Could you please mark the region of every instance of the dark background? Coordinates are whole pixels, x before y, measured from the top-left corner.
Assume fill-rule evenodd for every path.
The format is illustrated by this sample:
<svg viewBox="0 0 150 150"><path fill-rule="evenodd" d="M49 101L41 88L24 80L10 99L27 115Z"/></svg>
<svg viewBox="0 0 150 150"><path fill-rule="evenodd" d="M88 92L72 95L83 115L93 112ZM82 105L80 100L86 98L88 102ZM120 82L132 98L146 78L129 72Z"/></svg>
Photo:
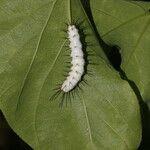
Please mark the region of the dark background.
<svg viewBox="0 0 150 150"><path fill-rule="evenodd" d="M0 112L0 150L32 150L29 146L20 139L12 130L7 123L1 111Z"/></svg>

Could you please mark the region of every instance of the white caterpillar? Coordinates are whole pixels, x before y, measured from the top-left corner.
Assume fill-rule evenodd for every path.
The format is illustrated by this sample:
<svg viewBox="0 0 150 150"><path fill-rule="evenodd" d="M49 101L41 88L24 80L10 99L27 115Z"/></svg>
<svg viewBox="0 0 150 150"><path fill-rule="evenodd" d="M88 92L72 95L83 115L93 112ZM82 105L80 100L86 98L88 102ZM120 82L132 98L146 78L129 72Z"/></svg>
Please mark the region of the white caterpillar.
<svg viewBox="0 0 150 150"><path fill-rule="evenodd" d="M69 46L71 50L71 56L72 60L71 62L72 66L67 78L66 79L63 83L61 87L61 90L67 93L68 92L70 91L78 84L82 77L84 73L84 64L85 66L84 54L82 48L82 44L80 40L80 37L79 32L75 25L69 25L68 28L68 38L70 43Z"/></svg>

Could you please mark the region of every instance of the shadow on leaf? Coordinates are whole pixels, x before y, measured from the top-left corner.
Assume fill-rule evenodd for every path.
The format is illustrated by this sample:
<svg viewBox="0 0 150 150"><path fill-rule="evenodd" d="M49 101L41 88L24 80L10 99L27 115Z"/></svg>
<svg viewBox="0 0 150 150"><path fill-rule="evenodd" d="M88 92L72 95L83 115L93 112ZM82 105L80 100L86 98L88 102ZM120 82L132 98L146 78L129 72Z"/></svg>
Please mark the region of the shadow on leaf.
<svg viewBox="0 0 150 150"><path fill-rule="evenodd" d="M121 59L120 48L116 45L109 45L103 41L98 31L94 22L93 17L91 11L90 4L90 0L81 0L83 4L83 6L89 18L95 32L95 33L100 45L102 48L109 61L115 69L119 72L122 79L126 80L129 84L130 86L133 90L136 95L137 98L139 102L141 114L142 124L142 140L140 145L139 150L148 150L150 146L150 111L146 103L144 102L139 90L137 86L134 82L129 79L128 78L125 73L120 67L121 63Z"/></svg>

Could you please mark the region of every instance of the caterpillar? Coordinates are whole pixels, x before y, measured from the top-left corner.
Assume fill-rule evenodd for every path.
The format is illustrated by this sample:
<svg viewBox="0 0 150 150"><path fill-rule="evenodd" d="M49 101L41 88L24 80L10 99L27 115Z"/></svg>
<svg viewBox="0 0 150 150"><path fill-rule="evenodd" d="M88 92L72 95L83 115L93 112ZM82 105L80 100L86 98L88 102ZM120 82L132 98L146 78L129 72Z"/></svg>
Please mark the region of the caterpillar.
<svg viewBox="0 0 150 150"><path fill-rule="evenodd" d="M81 78L83 75L85 70L84 69L85 62L84 58L84 54L82 48L82 44L80 40L80 36L78 30L75 25L69 25L68 28L68 38L70 43L69 46L71 50L71 56L72 60L71 62L72 66L70 70L71 70L68 75L68 76L64 82L63 83L61 87L61 90L65 92L68 92L72 90L78 83L81 79Z"/></svg>
<svg viewBox="0 0 150 150"><path fill-rule="evenodd" d="M68 63L72 65L71 66L69 65L70 72L67 72L67 75L64 80L61 84L58 84L58 87L55 88L56 91L50 98L51 101L55 99L60 95L62 96L61 99L60 106L62 106L65 99L67 105L68 98L71 103L71 98L73 98L76 96L80 97L78 91L79 93L79 89L82 90L82 86L81 88L80 83L81 81L81 85L88 85L87 81L84 77L86 74L90 76L94 74L90 73L90 70L87 70L87 65L90 64L95 64L93 63L89 63L89 60L86 58L91 55L86 51L87 44L85 41L85 35L83 29L86 29L82 27L82 28L77 25L77 23L73 23L69 24L66 24L68 29L63 31L67 32L67 37L69 44L68 42L67 50L69 46L69 49L70 53L69 57L71 57L71 64L70 62ZM92 53L91 56L93 56ZM88 46L90 46L89 44Z"/></svg>

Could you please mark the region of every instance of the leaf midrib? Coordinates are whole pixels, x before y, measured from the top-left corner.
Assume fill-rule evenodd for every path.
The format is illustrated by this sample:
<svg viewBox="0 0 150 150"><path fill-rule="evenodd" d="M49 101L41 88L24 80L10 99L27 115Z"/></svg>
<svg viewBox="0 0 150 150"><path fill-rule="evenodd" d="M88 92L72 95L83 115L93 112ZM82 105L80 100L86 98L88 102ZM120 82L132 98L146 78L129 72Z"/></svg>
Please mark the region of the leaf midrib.
<svg viewBox="0 0 150 150"><path fill-rule="evenodd" d="M85 101L83 99L83 105L85 113L85 115L86 117L89 130L89 134L90 140L92 143L93 145L94 143L92 137L92 132L89 119L86 105ZM119 135L117 136L120 137L120 138L123 142L127 148L128 150L129 148L129 147L125 140L126 139L122 139L124 138L118 134L115 129L112 128L109 124L109 122L108 124L106 120L105 122L105 120L101 118L104 123L109 127L113 130L111 131L115 131L113 132L117 134L115 135ZM83 7L82 4L81 4L83 12L84 12L85 17L86 17L88 22L90 26L94 33L94 30L86 14L86 12L85 12ZM82 2L79 0L80 4Z"/></svg>

